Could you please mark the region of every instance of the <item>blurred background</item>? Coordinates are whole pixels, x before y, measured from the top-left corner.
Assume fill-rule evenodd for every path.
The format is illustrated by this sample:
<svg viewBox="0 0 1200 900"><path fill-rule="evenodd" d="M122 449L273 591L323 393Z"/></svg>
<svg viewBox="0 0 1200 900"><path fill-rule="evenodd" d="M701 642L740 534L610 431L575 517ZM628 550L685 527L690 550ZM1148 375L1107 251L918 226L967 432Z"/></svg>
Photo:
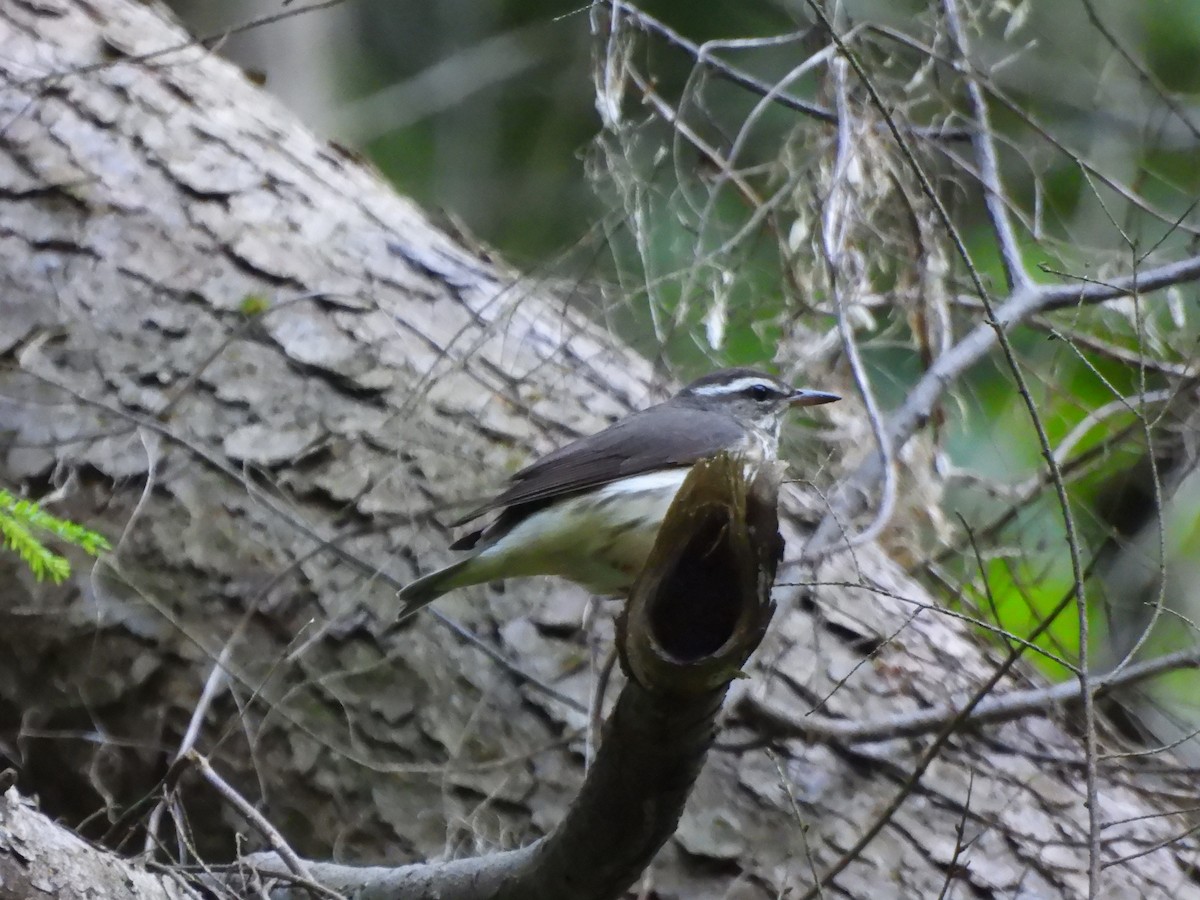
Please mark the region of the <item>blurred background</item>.
<svg viewBox="0 0 1200 900"><path fill-rule="evenodd" d="M1009 293L969 139L975 121L940 4L866 1L823 7L856 55L882 104L909 141L913 160L897 148L875 101L856 78L846 98L860 156L846 179L852 210L840 296L831 288L820 237L837 150L829 36L807 2L647 3L612 31L610 10L541 0L487 4L458 0L418 3L359 0L311 10L255 0L179 0L172 5L198 36L230 34L217 45L322 134L366 156L398 187L466 241L491 247L533 284L552 286L678 377L725 363L763 363L857 397L864 386L847 369L845 334L854 336L869 391L884 413L900 404L917 377L983 316L978 294L957 242L997 302ZM1200 183L1200 0L1007 0L964 7L972 61L986 83L1005 193L1025 264L1036 280L1083 285L1185 259L1198 251ZM1144 296L1047 312L1012 332L1013 347L1068 488L1088 590L1092 669L1195 647L1200 606L1200 489L1195 478L1197 289L1186 284ZM1050 484L1042 448L1007 361L997 354L966 372L934 419L901 453L900 507L884 537L896 557L953 603L1018 636L1027 634L1075 583L1061 504ZM1125 708L1162 743L1189 738L1200 723L1194 673L1184 670L1124 693ZM835 477L877 451L862 404L832 408L829 428L804 442L813 465ZM1064 678L1079 655L1079 621L1070 606L1038 640L1043 671ZM958 242L912 174L918 162L951 219ZM744 79L697 63L698 49Z"/></svg>

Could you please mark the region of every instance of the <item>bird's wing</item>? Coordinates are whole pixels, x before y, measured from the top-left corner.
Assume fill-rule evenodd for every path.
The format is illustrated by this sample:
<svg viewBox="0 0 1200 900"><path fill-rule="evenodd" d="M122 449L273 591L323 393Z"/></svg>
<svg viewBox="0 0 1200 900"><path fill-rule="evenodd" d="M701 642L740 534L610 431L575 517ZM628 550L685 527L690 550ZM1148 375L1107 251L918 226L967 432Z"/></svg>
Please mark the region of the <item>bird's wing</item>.
<svg viewBox="0 0 1200 900"><path fill-rule="evenodd" d="M510 486L502 493L454 523L460 526L492 510L537 502L603 485L624 478L663 468L687 466L721 451L740 447L744 440L744 427L723 413L664 405L634 413L596 434L579 439L542 457L513 476ZM653 414L653 427L648 427L642 418Z"/></svg>

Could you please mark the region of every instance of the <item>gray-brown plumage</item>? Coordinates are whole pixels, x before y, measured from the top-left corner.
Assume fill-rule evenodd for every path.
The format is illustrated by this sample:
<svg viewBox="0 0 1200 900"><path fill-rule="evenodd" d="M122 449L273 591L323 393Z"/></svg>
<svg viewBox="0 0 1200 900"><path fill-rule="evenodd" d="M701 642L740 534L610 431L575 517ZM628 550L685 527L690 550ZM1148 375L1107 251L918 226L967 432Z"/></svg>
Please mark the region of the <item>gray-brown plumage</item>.
<svg viewBox="0 0 1200 900"><path fill-rule="evenodd" d="M501 578L552 573L573 580L598 593L615 593L629 588L644 562L665 512L692 464L726 450L743 455L750 462L776 457L782 416L790 407L823 404L839 399L836 395L795 388L769 375L749 368L720 370L691 383L668 401L625 417L599 433L572 442L515 473L508 488L455 523L464 524L492 511L501 511L492 522L454 542L452 549L473 551L467 558L415 581L400 592L402 620L451 589Z"/></svg>

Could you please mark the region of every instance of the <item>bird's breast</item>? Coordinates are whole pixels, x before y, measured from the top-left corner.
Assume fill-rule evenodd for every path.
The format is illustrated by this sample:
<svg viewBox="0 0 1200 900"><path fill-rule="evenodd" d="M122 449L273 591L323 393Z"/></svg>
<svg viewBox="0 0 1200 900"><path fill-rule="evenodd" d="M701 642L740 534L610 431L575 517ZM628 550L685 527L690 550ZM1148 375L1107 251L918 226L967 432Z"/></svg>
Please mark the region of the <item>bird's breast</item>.
<svg viewBox="0 0 1200 900"><path fill-rule="evenodd" d="M555 574L577 582L597 593L617 593L628 589L644 564L665 514L690 469L683 467L630 477L554 502L523 519L480 553L507 575Z"/></svg>

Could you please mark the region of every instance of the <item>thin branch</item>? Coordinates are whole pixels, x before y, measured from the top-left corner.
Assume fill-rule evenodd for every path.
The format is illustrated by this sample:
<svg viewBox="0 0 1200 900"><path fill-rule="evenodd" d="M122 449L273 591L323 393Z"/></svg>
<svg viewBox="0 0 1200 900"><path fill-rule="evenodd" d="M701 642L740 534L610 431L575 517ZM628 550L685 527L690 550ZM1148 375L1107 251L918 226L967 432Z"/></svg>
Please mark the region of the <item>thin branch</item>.
<svg viewBox="0 0 1200 900"><path fill-rule="evenodd" d="M186 757L198 770L204 779L259 832L303 887L307 890L334 900L347 900L344 895L321 885L314 880L308 866L291 848L281 834L252 804L217 773L206 758L193 750L189 750Z"/></svg>
<svg viewBox="0 0 1200 900"><path fill-rule="evenodd" d="M773 101L785 107L827 123L836 123L836 115L828 109L802 100L788 93L779 91L776 86L760 80L713 55L708 44L702 46L685 37L661 21L638 8L622 3L619 6L622 18L646 33L658 35L669 44L683 50L693 57L700 66L710 69L721 77L762 97L771 97ZM804 39L805 33L798 32L768 39L777 44L799 42ZM763 39L758 39L757 44L763 43Z"/></svg>
<svg viewBox="0 0 1200 900"><path fill-rule="evenodd" d="M890 802L878 813L874 821L860 836L853 846L824 872L816 885L803 895L804 900L811 900L815 895L818 886L831 883L854 861L888 824L913 792L950 738L979 705L989 696L999 682L1004 679L1024 654L1027 645L1023 644L1013 648L1000 664L950 720L942 726L919 759L915 762L906 779ZM1027 635L1027 641L1032 643L1046 633L1052 624L1076 600L1076 592L1081 580L1077 578L1064 595ZM1095 755L1089 757L1089 766L1095 767ZM1090 691L1085 687L1082 693L1086 697L1090 696Z"/></svg>
<svg viewBox="0 0 1200 900"><path fill-rule="evenodd" d="M113 58L90 65L73 67L66 71L54 72L18 82L16 86L22 89L48 87L68 77L87 75L122 64L133 63L147 63L177 52L193 48L211 51L225 43L229 38L290 19L341 5L346 0L319 0L310 4L275 13L252 18L240 24L223 28L207 35L172 44L153 51L135 55L118 54ZM0 128L0 136L4 134L7 124Z"/></svg>
<svg viewBox="0 0 1200 900"><path fill-rule="evenodd" d="M631 70L629 76L642 93L644 101L650 105L664 121L671 125L675 133L685 138L693 147L713 164L724 178L732 182L756 210L762 209L765 203L751 185L732 167L731 163L722 152L705 140L685 122L675 109L661 97L651 80L644 78L635 71Z"/></svg>
<svg viewBox="0 0 1200 900"><path fill-rule="evenodd" d="M1122 297L1149 293L1200 278L1200 256L1194 256L1146 270L1132 272L1103 281L1076 273L1060 271L1048 266L1041 267L1044 272L1073 280L1076 284L1038 286L1034 291L1039 301L1037 312L1044 312L1069 307L1088 305Z"/></svg>
<svg viewBox="0 0 1200 900"><path fill-rule="evenodd" d="M1074 673L1075 665L1062 657L999 626L995 622L969 615L945 606L920 601L895 591L891 591L878 585L859 582L828 580L802 582L780 582L793 587L812 589L831 587L852 590L863 590L898 602L914 608L915 612L928 611L939 616L955 619L967 625L992 634L1000 640L1024 646L1027 650ZM944 578L938 578L941 583L948 586L949 582ZM914 619L916 615L905 618L906 623ZM950 594L962 593L951 588Z"/></svg>
<svg viewBox="0 0 1200 900"><path fill-rule="evenodd" d="M1196 824L1180 832L1138 851L1105 862L1102 867L1106 868L1123 864L1147 855L1153 852L1173 846L1177 848L1182 840L1200 830L1200 824Z"/></svg>
<svg viewBox="0 0 1200 900"><path fill-rule="evenodd" d="M916 737L936 732L953 722L960 728L1002 723L1034 715L1045 715L1056 709L1081 700L1081 688L1076 678L1047 687L994 694L980 701L963 714L968 705L949 703L881 719L863 722L810 714L806 715L765 705L759 700L748 697L741 707L745 716L776 736L800 739L812 743L856 744ZM1104 696L1118 689L1171 671L1200 668L1200 648L1191 648L1125 666L1123 670L1092 676L1090 683L1093 696Z"/></svg>
<svg viewBox="0 0 1200 900"><path fill-rule="evenodd" d="M229 664L232 648L239 634L235 633L226 643L219 658L213 665L207 678L200 697L193 711L183 738L172 761L173 766L193 750L209 707L224 687L227 681L226 669ZM143 850L144 854L151 854L158 843L158 833L161 817L167 804L167 795L164 794L151 812L147 826Z"/></svg>
<svg viewBox="0 0 1200 900"><path fill-rule="evenodd" d="M1122 396L1092 411L1079 422L1053 450L1053 459L1062 467L1068 460L1068 455L1081 440L1095 427L1106 419L1124 412L1140 417L1142 413L1133 404L1144 405L1169 402L1177 394L1173 388L1149 391L1127 397ZM1040 483L1041 479L1034 475L1027 484L1019 487L1018 492L1023 494L1032 491L1034 483Z"/></svg>
<svg viewBox="0 0 1200 900"><path fill-rule="evenodd" d="M837 312L837 327L856 386L863 401L876 444L877 456L883 475L882 497L872 522L861 531L845 538L847 546L856 546L874 539L888 526L895 509L897 493L894 450L852 328L848 320L848 300L843 284L848 267L858 279L864 277L860 265L846 266L844 259L850 214L854 201L848 182L851 170L856 167L855 155L857 151L851 133L853 120L849 105L847 78L848 61L839 55L831 63L839 122L834 169L822 214L821 249L825 263L826 275Z"/></svg>
<svg viewBox="0 0 1200 900"><path fill-rule="evenodd" d="M808 870L814 882L818 881L818 874L815 861L808 838L809 827L804 818L795 797L792 780L788 778L783 766L778 757L770 748L766 748L765 753L774 765L779 778L779 782L786 794L792 814L798 828ZM818 883L817 900L824 900L824 891Z"/></svg>
<svg viewBox="0 0 1200 900"><path fill-rule="evenodd" d="M719 77L784 107L829 124L837 124L837 115L827 108L801 99L792 94L780 91L778 85L763 81L711 54L716 41L697 44L639 8L612 0L603 0L608 5L621 11L622 18L648 34L655 34L667 42L691 55L699 66L712 71ZM906 129L915 136L925 139L950 142L969 140L971 135L968 129L909 125ZM803 41L808 36L805 31L770 37L748 39L743 41L719 41L720 47L769 46Z"/></svg>
<svg viewBox="0 0 1200 900"><path fill-rule="evenodd" d="M985 309L985 323L994 329L998 345L1012 374L1031 421L1059 503L1072 572L1079 633L1079 661L1077 673L1083 708L1084 726L1083 743L1088 764L1085 771L1089 833L1089 899L1098 895L1100 878L1100 822L1097 804L1097 740L1094 701L1088 668L1089 621L1081 549L1070 501L1062 471L1014 350L1003 327L996 321L992 302L985 292L979 295ZM1025 270L1002 196L998 165L983 93L976 78L968 77L966 81L978 124L974 145L982 176L987 210L998 239L1010 291L1028 284L1030 280ZM943 0L944 17L952 41L965 61L970 56L956 0Z"/></svg>
<svg viewBox="0 0 1200 900"><path fill-rule="evenodd" d="M1023 262L1020 249L1007 208L1002 184L993 132L983 91L976 79L969 77L964 79L976 122L971 141L979 167L980 182L983 187L985 206L999 245L1000 256L1009 290L1025 285L1031 280ZM966 62L970 57L970 49L956 0L942 0L944 18L952 45L956 46L958 55ZM967 62L963 68L973 69Z"/></svg>
<svg viewBox="0 0 1200 900"><path fill-rule="evenodd" d="M1007 508L990 521L976 530L976 537L993 537L1010 524L1040 496L1042 489L1049 484L1049 475L1043 472L1032 476L1022 483L1007 489L992 483L987 483L972 473L953 471L947 475L948 480L960 479L977 485L994 496L998 496L1008 501ZM1104 462L1107 453L1121 444L1138 429L1131 423L1071 458L1059 461L1065 476L1080 477L1094 470ZM950 582L938 572L936 567L961 553L965 546L961 540L955 540L937 553L918 562L915 567L924 570L948 587Z"/></svg>
<svg viewBox="0 0 1200 900"><path fill-rule="evenodd" d="M1068 158L1081 171L1095 178L1127 202L1156 220L1193 236L1200 235L1200 229L1184 224L1179 217L1167 214L1136 194L1128 187L1102 172L1098 167L1084 159L1069 148L1025 108L1009 97L993 82L982 73L968 71L962 60L952 59L905 33L886 26L875 24L868 26L877 33L920 53L963 77L972 77L987 88L989 94L1048 144Z"/></svg>
<svg viewBox="0 0 1200 900"><path fill-rule="evenodd" d="M1184 379L1195 379L1200 369L1195 363L1177 362L1152 358L1137 351L1106 342L1086 333L1064 329L1046 317L1036 316L1024 323L1029 327L1049 334L1097 355L1125 365L1171 378Z"/></svg>
<svg viewBox="0 0 1200 900"><path fill-rule="evenodd" d="M785 91L790 84L818 66L825 63L832 54L833 47L826 47L809 56L783 76L772 86L770 92L759 100L742 121L726 155L717 177L709 189L703 209L696 212L696 221L693 260L698 262L702 257L713 257L740 243L749 232L750 223L740 229L738 233L725 241L724 246L706 255L703 243L724 185L736 176L736 166L754 127L767 110L776 95ZM688 302L702 268L694 263L688 266L678 302L683 309ZM792 178L772 198L772 201L792 194ZM743 193L757 210L751 220L762 217L758 210L764 204L753 199L742 189ZM672 125L682 118L683 101ZM843 118L839 118L839 132L848 125ZM676 135L682 130L677 126ZM780 231L776 226L773 231Z"/></svg>
<svg viewBox="0 0 1200 900"><path fill-rule="evenodd" d="M1125 47L1103 21L1091 0L1080 0L1089 20L1095 28L1143 82L1151 86L1158 98L1175 116L1196 139L1200 140L1200 129L1194 124L1185 111L1174 99L1171 92L1158 79L1150 69L1140 63Z"/></svg>
<svg viewBox="0 0 1200 900"><path fill-rule="evenodd" d="M964 873L965 867L960 866L958 862L971 842L965 840L965 833L968 819L970 815L970 807L974 784L975 770L970 769L967 790L962 806L962 812L955 829L955 844L949 862L943 865L946 871L945 880L936 900L946 900L951 894L951 890L956 879Z"/></svg>
<svg viewBox="0 0 1200 900"><path fill-rule="evenodd" d="M968 370L996 346L1000 335L1036 314L1069 306L1097 303L1135 293L1146 293L1200 278L1200 256L1194 256L1138 273L1125 275L1102 282L1074 276L1084 283L1076 285L1026 285L1015 290L993 311L992 320L979 323L953 347L937 358L910 390L903 404L888 417L888 431L894 449L897 453L927 421L946 392ZM831 495L829 512L799 556L799 561L810 564L838 550L842 532L839 523L847 521L865 509L867 499L884 475L877 457L868 457Z"/></svg>

